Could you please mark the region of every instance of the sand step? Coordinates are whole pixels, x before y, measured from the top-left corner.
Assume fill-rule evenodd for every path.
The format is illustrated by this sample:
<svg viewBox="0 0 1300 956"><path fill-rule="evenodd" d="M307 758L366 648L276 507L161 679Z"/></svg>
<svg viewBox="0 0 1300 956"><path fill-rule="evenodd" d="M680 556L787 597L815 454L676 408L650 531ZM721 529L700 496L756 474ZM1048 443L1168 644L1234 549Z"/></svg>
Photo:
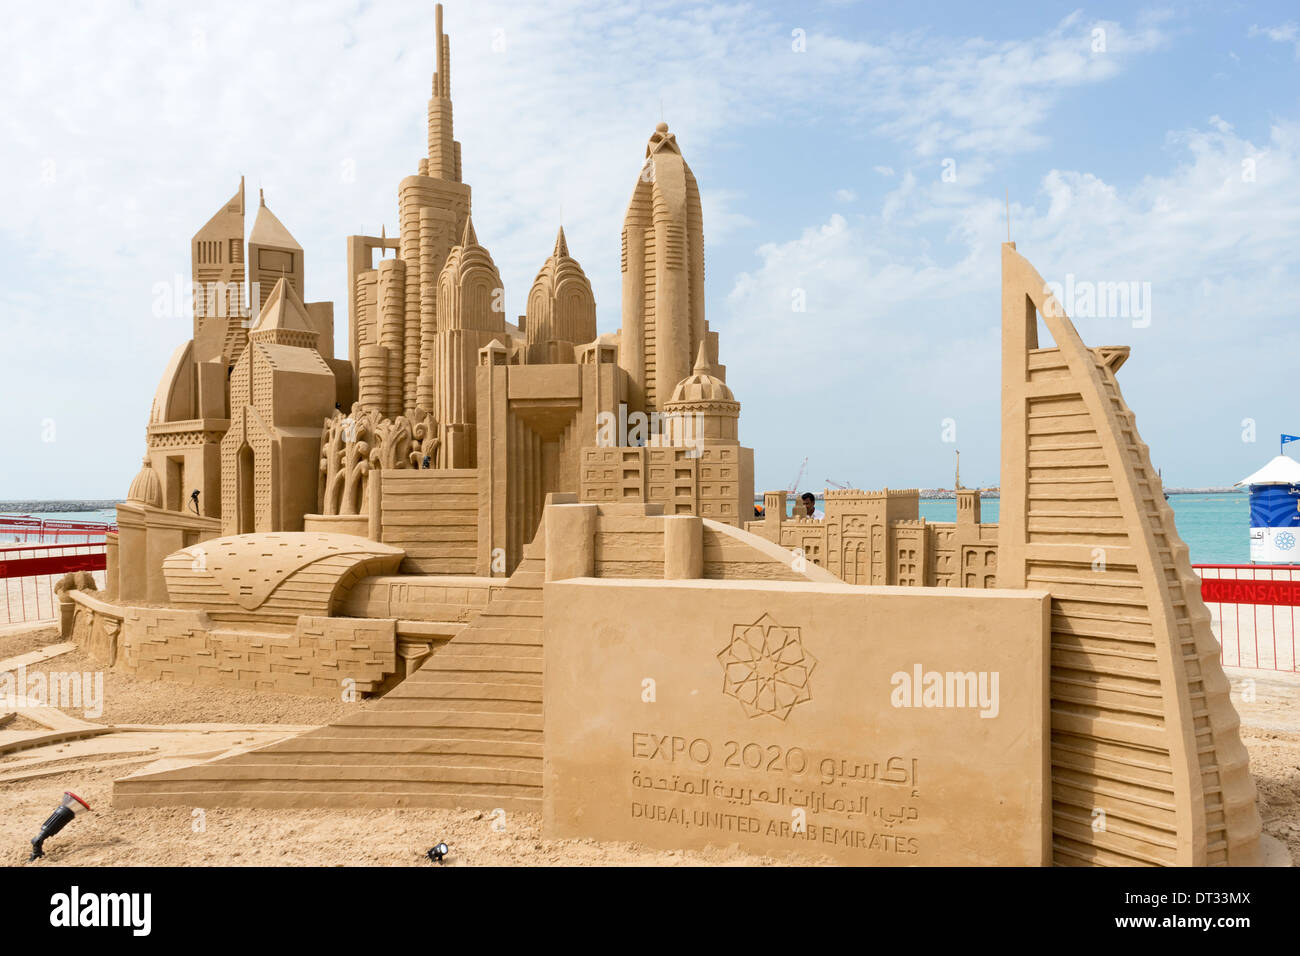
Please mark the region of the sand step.
<svg viewBox="0 0 1300 956"><path fill-rule="evenodd" d="M466 712L438 708L438 700L424 701L416 698L401 701L402 709L390 708L360 713L339 719L338 725L355 728L366 727L391 727L400 726L440 728L450 731L474 729L501 731L526 731L539 733L543 730L541 714L523 714L482 710ZM426 707L413 705L430 704Z"/></svg>
<svg viewBox="0 0 1300 956"><path fill-rule="evenodd" d="M510 584L496 596L500 597L508 597L523 600L538 600L542 598L545 582L544 574L539 571L534 573L523 573L518 580L512 578Z"/></svg>
<svg viewBox="0 0 1300 956"><path fill-rule="evenodd" d="M480 618L496 616L503 614L515 614L541 621L543 610L543 605L539 591L537 600L531 599L528 592L522 593L514 589L509 589L500 597L494 598L480 610Z"/></svg>
<svg viewBox="0 0 1300 956"><path fill-rule="evenodd" d="M542 660L540 656L532 657L510 656L491 654L475 655L461 654L441 659L443 655L437 655L420 669L417 674L426 673L464 671L490 671L542 673ZM394 697L394 693L390 692L389 698Z"/></svg>
<svg viewBox="0 0 1300 956"><path fill-rule="evenodd" d="M440 710L449 713L470 713L474 714L495 713L503 713L513 715L538 715L542 713L540 700L528 700L515 697L461 696L460 697L441 695L435 696L414 696L403 698L401 703L403 711L433 711Z"/></svg>
<svg viewBox="0 0 1300 956"><path fill-rule="evenodd" d="M113 806L134 806L244 806L272 810L317 809L335 810L368 809L373 810L402 809L421 810L505 810L509 813L542 813L542 797L481 796L430 791L415 793L368 793L303 790L270 791L220 790L199 786L192 790L161 793L139 790L113 790Z"/></svg>
<svg viewBox="0 0 1300 956"><path fill-rule="evenodd" d="M429 671L421 683L422 690L402 695L408 697L433 696L439 693L443 686L464 683L477 686L474 682L481 681L489 685L501 685L536 688L540 693L543 683L543 676L541 672L473 671L448 670ZM427 685L438 685L438 688L432 688Z"/></svg>
<svg viewBox="0 0 1300 956"><path fill-rule="evenodd" d="M317 760L317 752L301 753L284 750L261 750L240 765L254 767L279 766L296 767L377 768L382 771L391 768L404 768L403 772L421 770L425 779L436 781L447 780L496 780L513 783L540 783L531 778L479 777L457 776L479 771L491 774L518 771L540 776L543 768L542 757L504 756L488 754L436 753L402 753L335 750L327 761ZM348 775L342 772L340 778Z"/></svg>
<svg viewBox="0 0 1300 956"><path fill-rule="evenodd" d="M433 652L419 669L372 706L350 713L324 728L209 763L141 774L116 782L114 804L120 806L385 807L459 807L540 812L543 744L542 669L543 532L541 528L506 587L493 589L487 603L456 636Z"/></svg>
<svg viewBox="0 0 1300 956"><path fill-rule="evenodd" d="M437 727L404 722L385 725L370 725L363 727L335 724L328 725L302 739L340 738L352 741L367 734L370 739L399 742L437 741L439 746L444 746L446 741L460 741L470 746L481 747L488 743L500 746L499 752L508 753L518 746L542 746L543 736L540 731L514 728L510 729L457 727ZM279 749L278 743L266 749Z"/></svg>
<svg viewBox="0 0 1300 956"><path fill-rule="evenodd" d="M517 650L526 654L543 647L541 630L476 626L463 640L458 639L444 644L434 651L435 656L442 655L474 654L483 653L478 649L484 646L509 646L508 653L513 653Z"/></svg>
<svg viewBox="0 0 1300 956"><path fill-rule="evenodd" d="M434 711L441 710L448 713L497 714L508 714L513 716L541 714L541 700L536 701L513 698L500 698L481 696L471 697L433 696L409 696L401 700L402 711Z"/></svg>
<svg viewBox="0 0 1300 956"><path fill-rule="evenodd" d="M399 697L391 697L391 707L359 709L351 715L355 717L392 710L435 709L440 701L445 701L449 711L471 708L486 714L499 713L530 713L540 702L540 685L518 685L510 680L496 681L493 686L505 686L512 689L500 694L481 689L476 680L479 672L445 674L447 680L426 682ZM458 684L467 685L453 693L443 694L444 689L453 688Z"/></svg>
<svg viewBox="0 0 1300 956"><path fill-rule="evenodd" d="M267 778L267 772L292 775L292 783L303 782L310 790L343 793L409 794L423 790L470 797L475 796L490 799L501 797L541 797L541 785L490 782L427 780L416 777L383 777L366 776L361 770L351 771L354 775L344 779L338 777L336 768L323 766L271 767L248 767L241 765L228 765L215 774L194 774L195 770L218 770L219 764L200 764L175 771L168 778L154 777L149 779L147 790L156 794L191 790L208 781L228 781L247 791L276 791L288 789L285 779ZM128 793L133 788L131 776L117 782L117 787ZM313 775L301 777L297 775L306 773ZM142 782L138 789L146 789Z"/></svg>
<svg viewBox="0 0 1300 956"><path fill-rule="evenodd" d="M485 644L508 645L516 645L540 648L542 644L542 632L540 627L516 627L500 626L494 622L488 626L478 625L468 630L464 635L446 643L434 653L440 654L448 651L452 654L461 653L464 648Z"/></svg>
<svg viewBox="0 0 1300 956"><path fill-rule="evenodd" d="M484 682L457 679L455 674L447 674L448 679L436 682L436 699L445 700L461 699L479 701L516 701L532 703L542 703L542 689L540 681L531 684L508 681ZM434 699L434 690L427 699ZM417 696L407 699L421 699ZM476 677L482 672L476 672Z"/></svg>
<svg viewBox="0 0 1300 956"><path fill-rule="evenodd" d="M476 763L479 758L499 760L513 759L542 760L543 748L539 742L477 739L472 737L461 739L446 737L397 738L377 739L372 736L346 736L341 731L337 734L329 737L314 735L291 738L264 749L259 753L279 753L304 755L314 753L363 753L404 755L415 754L439 755L460 760L463 764Z"/></svg>
<svg viewBox="0 0 1300 956"><path fill-rule="evenodd" d="M244 760L237 765L222 767L216 764L197 764L177 771L175 782L209 779L217 779L244 783L253 787L267 783L268 769L277 775L287 773L294 779L309 783L315 788L329 789L352 782L371 783L377 786L406 782L436 784L438 789L454 791L465 788L464 792L530 795L523 788L540 788L542 779L540 763L531 769L500 769L476 766L419 764L407 762L409 758L387 763L366 763L349 759L332 762L293 763L272 757L265 761Z"/></svg>
<svg viewBox="0 0 1300 956"><path fill-rule="evenodd" d="M447 654L440 651L425 659L424 665L406 680L412 680L422 672L426 672L425 676L443 671L470 670L482 670L481 667L467 667L467 662L471 665L485 661L503 661L502 670L520 670L526 672L535 672L542 664L543 655L541 646L530 644L467 644Z"/></svg>
<svg viewBox="0 0 1300 956"><path fill-rule="evenodd" d="M540 584L536 587L517 587L512 585L494 592L485 606L479 608L480 613L502 602L519 605L525 613L539 613L544 600L543 589Z"/></svg>
<svg viewBox="0 0 1300 956"><path fill-rule="evenodd" d="M542 676L543 658L541 654L519 654L512 648L509 653L501 653L495 648L485 646L485 653L449 656L441 662L427 661L421 669L404 683L411 683L411 689L434 683L444 684L450 680L471 683L539 684ZM417 683L413 681L416 675L422 675ZM398 687L387 696L393 697ZM419 691L421 695L434 692Z"/></svg>
<svg viewBox="0 0 1300 956"><path fill-rule="evenodd" d="M464 713L479 714L483 716L478 724L468 724L461 720L447 727L456 736L460 736L466 727L479 726L496 729L514 729L518 724L503 725L493 722L494 715L529 716L538 712L539 701L492 698L494 699L430 696L410 696L395 702L392 708L375 708L357 712L340 719L339 726L407 726L415 713L443 711L448 714ZM387 723L352 723L351 720L378 721L377 714L394 715Z"/></svg>
<svg viewBox="0 0 1300 956"><path fill-rule="evenodd" d="M489 812L498 808L511 812L541 813L541 796L517 796L471 794L444 792L436 788L420 789L408 788L399 793L292 788L251 790L228 788L215 789L193 781L189 790L155 791L121 779L115 786L113 803L115 807L247 807L271 809L477 809Z"/></svg>
<svg viewBox="0 0 1300 956"><path fill-rule="evenodd" d="M474 625L462 633L467 641L471 641L474 636L470 631L480 631L485 629L496 630L522 631L524 635L536 634L539 639L542 627L541 618L514 614L491 614L484 611Z"/></svg>
<svg viewBox="0 0 1300 956"><path fill-rule="evenodd" d="M540 594L545 582L544 577L544 572L540 570L532 570L530 571L518 571L510 580L509 591L524 590L535 591Z"/></svg>
<svg viewBox="0 0 1300 956"><path fill-rule="evenodd" d="M452 647L448 645L437 651L428 659L427 663L436 660L453 661L463 658L496 657L532 659L540 660L543 656L543 646L539 643L498 643L497 638L503 635L499 633L487 632L479 635L483 640L471 641Z"/></svg>

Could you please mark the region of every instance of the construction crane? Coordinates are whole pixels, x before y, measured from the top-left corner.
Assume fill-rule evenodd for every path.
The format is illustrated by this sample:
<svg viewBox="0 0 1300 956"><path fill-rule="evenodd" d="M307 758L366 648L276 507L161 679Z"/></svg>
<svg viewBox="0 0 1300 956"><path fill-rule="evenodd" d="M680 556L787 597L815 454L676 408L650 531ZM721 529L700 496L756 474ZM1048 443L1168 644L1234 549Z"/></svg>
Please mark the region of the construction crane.
<svg viewBox="0 0 1300 956"><path fill-rule="evenodd" d="M837 482L828 478L824 480L827 484L841 490L846 490L850 488L851 484Z"/></svg>
<svg viewBox="0 0 1300 956"><path fill-rule="evenodd" d="M793 495L797 492L799 484L805 473L808 462L808 457L805 457L802 461L796 476L787 489L787 494Z"/></svg>

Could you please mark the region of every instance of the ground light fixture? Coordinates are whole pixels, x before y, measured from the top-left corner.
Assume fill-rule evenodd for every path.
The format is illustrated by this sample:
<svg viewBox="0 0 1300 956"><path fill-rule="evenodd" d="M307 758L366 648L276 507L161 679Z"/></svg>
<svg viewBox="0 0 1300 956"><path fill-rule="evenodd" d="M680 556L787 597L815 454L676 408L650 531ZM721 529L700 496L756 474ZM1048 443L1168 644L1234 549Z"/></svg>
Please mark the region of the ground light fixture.
<svg viewBox="0 0 1300 956"><path fill-rule="evenodd" d="M91 809L87 803L74 793L66 790L59 807L49 816L43 824L37 837L31 840L32 852L29 858L29 863L43 856L43 845L46 839L60 832L75 817L77 810L77 805L89 811Z"/></svg>
<svg viewBox="0 0 1300 956"><path fill-rule="evenodd" d="M430 860L437 863L442 864L449 851L448 845L444 842L440 842L427 851L427 855Z"/></svg>

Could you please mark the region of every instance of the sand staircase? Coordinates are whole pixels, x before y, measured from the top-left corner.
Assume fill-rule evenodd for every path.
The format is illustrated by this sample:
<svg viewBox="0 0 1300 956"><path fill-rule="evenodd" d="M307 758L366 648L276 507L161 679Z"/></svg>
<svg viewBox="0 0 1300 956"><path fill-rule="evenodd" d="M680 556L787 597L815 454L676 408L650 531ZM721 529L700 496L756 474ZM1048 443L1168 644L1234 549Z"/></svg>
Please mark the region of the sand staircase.
<svg viewBox="0 0 1300 956"><path fill-rule="evenodd" d="M1154 467L1114 375L1128 350L1079 348L1074 351L1090 365L1083 375L1070 366L1065 350L1051 348L1028 351L1025 584L1052 591L1051 681L1054 860L1060 864L1225 864L1234 847L1246 847L1258 825L1247 758L1198 585ZM1005 495L1000 543L1009 559L1014 513Z"/></svg>
<svg viewBox="0 0 1300 956"><path fill-rule="evenodd" d="M319 729L255 750L207 763L127 777L116 782L113 801L119 806L374 807L460 807L540 812L542 788L542 590L544 575L544 531L540 529L511 578L467 628L430 657L421 669L372 706Z"/></svg>
<svg viewBox="0 0 1300 956"><path fill-rule="evenodd" d="M1189 549L1177 534L1173 511L1164 497L1161 479L1151 463L1148 445L1140 439L1135 416L1123 399L1114 375L1099 357L1104 396L1119 421L1119 439L1132 464L1137 483L1138 508L1153 537L1159 559L1158 571L1172 607L1179 652L1186 677L1195 752L1191 763L1200 769L1206 828L1206 862L1211 865L1227 863L1230 848L1242 843L1257 826L1256 791L1249 769L1249 755L1239 736L1240 719L1229 698L1230 686L1220 662L1220 647L1211 630L1210 615L1201 598L1200 579L1191 567Z"/></svg>

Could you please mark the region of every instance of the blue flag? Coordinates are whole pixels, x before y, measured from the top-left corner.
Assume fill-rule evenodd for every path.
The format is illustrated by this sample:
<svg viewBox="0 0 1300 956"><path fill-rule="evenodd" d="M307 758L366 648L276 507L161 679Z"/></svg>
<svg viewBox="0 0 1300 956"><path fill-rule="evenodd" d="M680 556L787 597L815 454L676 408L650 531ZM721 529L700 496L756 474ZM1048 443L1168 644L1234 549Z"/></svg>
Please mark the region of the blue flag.
<svg viewBox="0 0 1300 956"><path fill-rule="evenodd" d="M1283 434L1279 437L1281 438L1280 446L1280 450L1284 451L1284 447L1287 443L1295 441L1300 441L1300 436L1289 435L1287 434Z"/></svg>

